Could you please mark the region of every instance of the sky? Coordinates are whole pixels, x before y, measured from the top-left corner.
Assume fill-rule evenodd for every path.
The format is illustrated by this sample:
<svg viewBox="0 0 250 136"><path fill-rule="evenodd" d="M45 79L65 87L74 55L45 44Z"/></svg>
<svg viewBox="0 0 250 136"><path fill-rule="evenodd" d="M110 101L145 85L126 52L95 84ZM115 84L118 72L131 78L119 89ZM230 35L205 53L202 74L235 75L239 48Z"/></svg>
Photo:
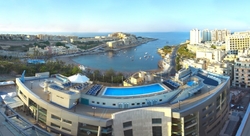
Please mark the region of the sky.
<svg viewBox="0 0 250 136"><path fill-rule="evenodd" d="M194 28L203 29L228 29L232 31L243 31L250 30L250 0L168 0L0 0L0 33L21 32L119 32L187 32Z"/></svg>

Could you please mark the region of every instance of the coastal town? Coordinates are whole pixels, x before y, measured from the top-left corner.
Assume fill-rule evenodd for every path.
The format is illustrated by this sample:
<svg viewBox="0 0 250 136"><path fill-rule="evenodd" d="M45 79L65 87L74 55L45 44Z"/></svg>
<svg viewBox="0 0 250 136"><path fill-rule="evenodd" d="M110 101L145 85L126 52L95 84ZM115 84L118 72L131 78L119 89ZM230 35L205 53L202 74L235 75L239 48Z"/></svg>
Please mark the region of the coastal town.
<svg viewBox="0 0 250 136"><path fill-rule="evenodd" d="M114 75L110 75L108 72L115 72L111 70L101 75L97 69L88 75L84 66L75 64L67 69L75 69L72 76L66 76L52 71L46 72L36 72L36 76L25 77L25 71L22 73L16 73L15 77L19 77L12 81L2 78L1 87L9 86L16 85L20 88L26 86L40 97L46 97L45 101L50 101L60 106L67 108L72 112L72 107L74 107L74 112L85 112L80 110L81 106L86 105L84 101L93 101L90 105L92 109L97 107L99 111L94 109L94 113L84 113L84 115L94 114L100 118L110 118L105 116L101 116L103 110L95 100L99 98L105 108L110 108L127 109L126 107L144 107L144 102L140 97L151 99L161 98L158 102L152 101L153 105L162 101L169 103L173 108L178 104L180 110L180 100L190 102L195 98L206 98L206 95L215 94L216 91L222 91L223 96L215 98L220 98L223 104L228 100L228 106L220 106L224 109L223 113L226 118L221 119L222 123L216 133L222 135L228 133L229 126L232 133L236 133L241 120L247 117L249 110L248 106L249 98L248 70L249 51L249 47L248 43L250 32L236 32L232 33L228 30L202 30L194 29L190 31L190 39L176 46L171 46L167 45L157 50L162 59L159 64L159 69L155 71L140 71L133 73L129 76L118 74L119 79ZM131 34L118 32L110 34L106 37L100 36L85 38L77 38L74 36L43 36L39 35L42 39L32 36L32 39L23 38L19 38L23 35L1 35L1 51L2 59L9 60L16 59L26 60L30 67L35 66L48 64L48 66L55 65L50 61L54 58L69 58L73 56L102 53L108 51L118 51L123 49L137 46L158 39L139 37ZM169 91L165 92L168 97L161 97L164 93L160 92L153 95L149 94L143 94L139 97L135 95L130 99L133 101L142 101L142 103L137 103L137 106L133 102L130 106L126 102L122 104L118 102L118 108L115 103L106 103L109 101L115 102L121 98L117 95L107 93L108 86L127 88L135 87L136 88L146 86L159 85ZM10 107L8 114L16 114L19 116L25 112L32 116L27 117L30 121L39 120L39 126L48 131L55 133L56 128L46 122L41 115L36 115L33 108L23 105L20 107L12 107L21 109L18 113L12 111ZM32 46L26 52L14 51L10 51L12 44L19 42L34 42ZM69 99L68 104L62 104L58 103L59 98L54 98L53 95L59 95L60 90L68 91ZM22 101L24 102L29 93L24 93L28 90L22 89L18 94ZM63 133L76 135L77 131L73 128L64 129ZM77 134L92 133L96 133L89 128L81 127L89 131L83 130ZM49 92L52 94L41 94L37 92L41 86L45 92ZM77 105L70 101L73 97L77 97L76 102L81 104ZM222 84L229 91L227 92L217 87ZM191 88L194 90L185 95L185 91ZM205 133L215 133L212 129L216 128L211 128ZM96 43L96 44L89 47L86 43ZM196 129L192 129L191 133L197 133ZM131 97L131 93L122 97ZM119 131L114 130L113 133L119 134ZM178 130L173 130L174 133L178 134ZM81 46L86 46L86 49L81 49ZM82 98L76 94L83 94ZM183 107L188 106L188 104L182 104ZM217 109L218 114L223 114ZM112 133L109 128L107 133ZM69 94L72 90L75 94ZM234 127L228 125L234 123ZM1 67L5 67L4 62ZM119 84L114 84L117 80ZM63 94L61 97L67 98ZM61 117L51 117L55 119ZM195 125L193 121L189 123ZM227 98L230 94L231 99ZM45 56L51 56L47 59Z"/></svg>
<svg viewBox="0 0 250 136"><path fill-rule="evenodd" d="M113 33L106 36L85 37L69 36L48 35L44 34L33 35L15 34L17 35L7 34L0 34L0 52L1 56L11 57L26 58L44 58L44 56L56 56L73 54L78 55L91 54L103 52L111 50L117 51L126 48L128 48L143 44L151 41L158 40L153 38L141 37L142 36L137 37L134 35L126 33L116 32L118 33Z"/></svg>

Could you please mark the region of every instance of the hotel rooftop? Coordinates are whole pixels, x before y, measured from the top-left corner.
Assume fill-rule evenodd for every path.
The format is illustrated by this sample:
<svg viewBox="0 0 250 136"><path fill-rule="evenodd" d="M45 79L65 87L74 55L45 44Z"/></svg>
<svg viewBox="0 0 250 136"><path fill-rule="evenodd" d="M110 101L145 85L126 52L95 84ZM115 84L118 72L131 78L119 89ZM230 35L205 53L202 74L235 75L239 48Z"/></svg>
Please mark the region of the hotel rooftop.
<svg viewBox="0 0 250 136"><path fill-rule="evenodd" d="M155 84L163 89L157 92L135 95L114 95L110 96L105 94L107 90L111 88L116 89L112 91L120 91L123 87L108 87L100 85L95 85L88 81L76 83L70 82L67 77L61 75L57 75L53 77L35 77L30 79L25 77L26 82L23 82L26 87L34 93L34 96L52 105L67 111L89 117L90 118L97 119L97 117L104 120L112 118L112 114L114 113L132 108L146 107L151 106L165 107L166 106L171 107L173 111L183 111L194 106L201 101L205 101L205 99L209 98L212 93L216 93L217 88L219 88L224 85L222 84L229 79L223 76L219 76L211 73L206 72L202 70L193 68L187 68L179 71L174 78L166 80L161 83ZM121 91L130 91L126 90L130 88L136 88L134 87L124 87L127 88ZM108 105L108 99L111 99L113 103ZM151 85L144 85L146 90ZM95 93L90 94L90 91L94 91ZM60 101L61 98L64 102ZM81 77L83 75L77 75ZM88 102L85 100L88 99ZM98 103L98 99L100 100Z"/></svg>

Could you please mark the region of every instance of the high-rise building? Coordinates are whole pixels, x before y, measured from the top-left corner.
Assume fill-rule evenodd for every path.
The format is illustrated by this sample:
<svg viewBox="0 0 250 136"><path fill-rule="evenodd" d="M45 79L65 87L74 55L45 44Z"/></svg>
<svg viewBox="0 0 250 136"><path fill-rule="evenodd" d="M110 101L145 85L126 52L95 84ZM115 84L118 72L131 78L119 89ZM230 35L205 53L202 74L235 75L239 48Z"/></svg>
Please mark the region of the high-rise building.
<svg viewBox="0 0 250 136"><path fill-rule="evenodd" d="M219 42L224 41L225 41L226 36L230 35L230 31L226 29L222 30L220 30L214 29L216 30L212 30L211 33L211 41L215 42L216 41L221 41Z"/></svg>
<svg viewBox="0 0 250 136"><path fill-rule="evenodd" d="M229 54L238 54L238 51L241 50L249 49L250 45L250 31L246 32L237 32L232 35L226 36L226 41L225 39L226 45L226 52Z"/></svg>
<svg viewBox="0 0 250 136"><path fill-rule="evenodd" d="M207 29L204 29L202 32L202 40L203 42L207 41L211 41L211 31Z"/></svg>
<svg viewBox="0 0 250 136"><path fill-rule="evenodd" d="M200 30L196 29L192 29L190 32L190 44L199 44L201 41L201 37Z"/></svg>

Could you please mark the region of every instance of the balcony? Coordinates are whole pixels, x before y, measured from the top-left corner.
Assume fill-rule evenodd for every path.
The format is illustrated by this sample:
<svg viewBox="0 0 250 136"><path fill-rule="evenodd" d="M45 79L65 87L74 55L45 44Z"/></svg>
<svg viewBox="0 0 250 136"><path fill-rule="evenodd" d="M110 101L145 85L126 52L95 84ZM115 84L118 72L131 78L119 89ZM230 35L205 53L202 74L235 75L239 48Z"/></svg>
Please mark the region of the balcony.
<svg viewBox="0 0 250 136"><path fill-rule="evenodd" d="M196 120L191 120L193 121L190 121L186 123L185 123L184 127L185 125L185 129L189 128L193 126L197 125L197 124Z"/></svg>
<svg viewBox="0 0 250 136"><path fill-rule="evenodd" d="M185 135L190 135L188 134L196 133L197 132L197 128L198 127L195 126L191 127L187 129L183 130L185 131Z"/></svg>
<svg viewBox="0 0 250 136"><path fill-rule="evenodd" d="M189 121L194 120L196 119L196 115L194 113L193 115L189 115L185 117L184 116L184 121L185 123Z"/></svg>

